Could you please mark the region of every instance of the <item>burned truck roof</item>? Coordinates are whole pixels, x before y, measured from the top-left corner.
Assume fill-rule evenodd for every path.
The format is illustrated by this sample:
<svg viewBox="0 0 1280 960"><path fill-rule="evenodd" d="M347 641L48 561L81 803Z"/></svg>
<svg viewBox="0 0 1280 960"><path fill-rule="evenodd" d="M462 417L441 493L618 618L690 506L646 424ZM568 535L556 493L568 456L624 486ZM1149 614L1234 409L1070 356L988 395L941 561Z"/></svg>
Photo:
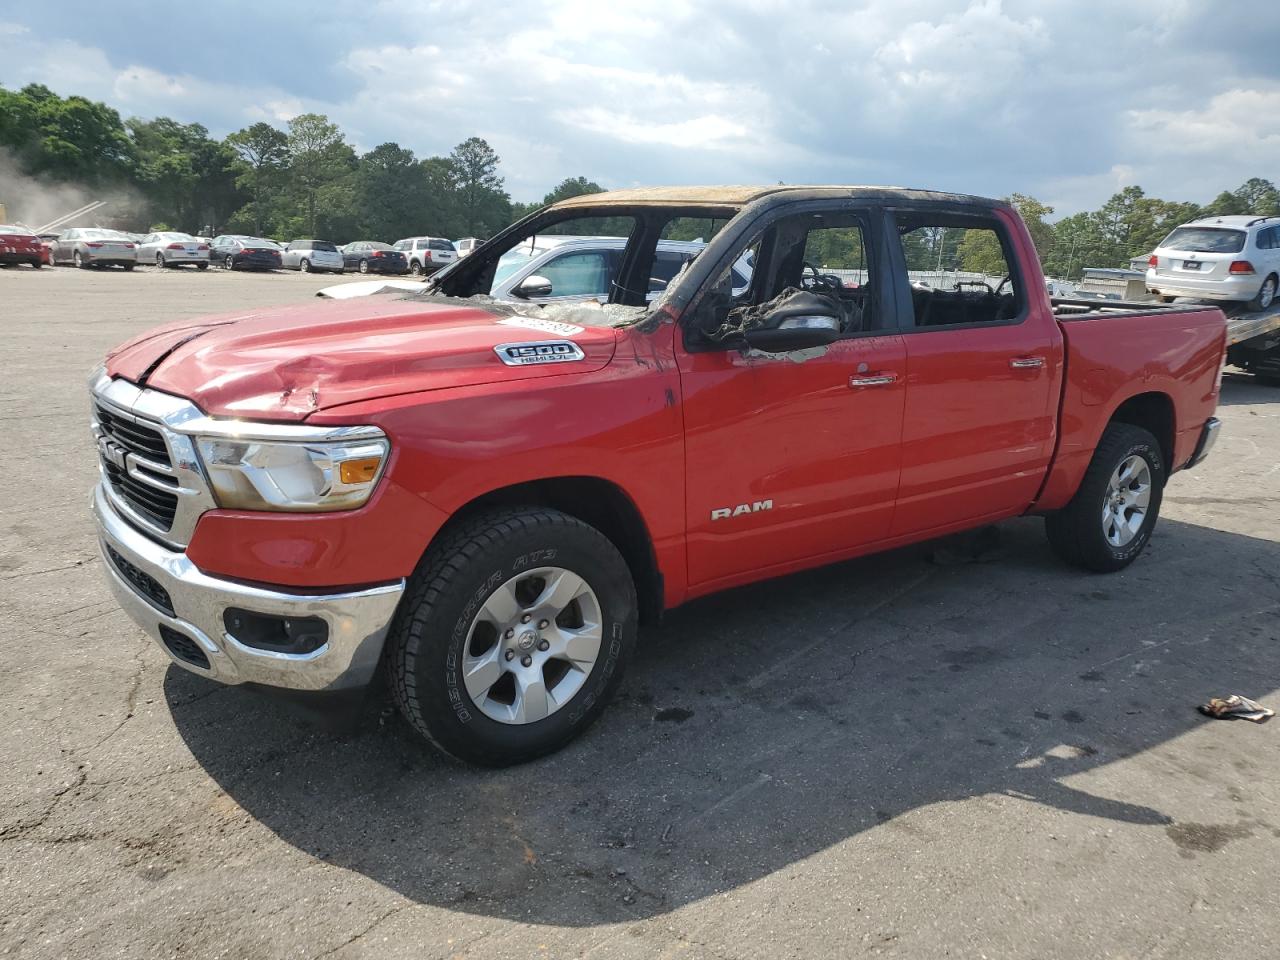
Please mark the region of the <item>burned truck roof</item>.
<svg viewBox="0 0 1280 960"><path fill-rule="evenodd" d="M989 208L1007 205L1004 201L968 195L901 187L866 185L722 185L718 186L683 186L630 188L576 196L554 204L553 209L654 206L667 207L742 207L760 200L773 199L784 201L815 199L855 198L885 202L907 202L934 201L954 205L974 205Z"/></svg>

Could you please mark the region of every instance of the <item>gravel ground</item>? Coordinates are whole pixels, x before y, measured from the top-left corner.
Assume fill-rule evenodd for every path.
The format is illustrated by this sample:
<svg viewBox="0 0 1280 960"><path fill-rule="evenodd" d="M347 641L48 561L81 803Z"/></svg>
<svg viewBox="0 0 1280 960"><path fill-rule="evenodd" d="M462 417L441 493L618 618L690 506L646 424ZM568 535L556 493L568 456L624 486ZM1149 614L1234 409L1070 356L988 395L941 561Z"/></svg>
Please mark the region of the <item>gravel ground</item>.
<svg viewBox="0 0 1280 960"><path fill-rule="evenodd" d="M1228 373L1223 394L1223 437L1209 463L1171 482L1163 520L1144 558L1122 575L1077 574L1052 558L1036 520L1009 522L976 563L924 546L734 591L690 605L647 634L620 698L590 733L554 758L503 772L472 770L443 760L419 743L382 701L371 704L358 728L332 731L269 697L217 686L174 667L116 608L103 582L87 504L96 469L87 429L86 374L109 346L156 323L201 313L306 300L327 278L134 271L0 270L5 359L0 395L0 718L0 954L25 957L991 957L1167 958L1266 955L1279 940L1280 726L1205 721L1192 708L1206 697L1238 692L1280 705L1280 392Z"/></svg>

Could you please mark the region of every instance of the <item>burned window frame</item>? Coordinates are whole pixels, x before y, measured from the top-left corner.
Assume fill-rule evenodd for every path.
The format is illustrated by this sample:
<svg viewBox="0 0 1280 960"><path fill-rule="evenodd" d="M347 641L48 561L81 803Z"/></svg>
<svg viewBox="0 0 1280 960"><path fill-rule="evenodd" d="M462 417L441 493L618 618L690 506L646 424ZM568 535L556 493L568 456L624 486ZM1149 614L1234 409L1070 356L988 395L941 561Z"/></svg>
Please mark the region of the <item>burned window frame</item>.
<svg viewBox="0 0 1280 960"><path fill-rule="evenodd" d="M734 265L745 250L760 240L761 248L751 278L748 303L759 303L762 292L776 277L775 253L768 233L782 221L808 216L859 217L867 260L868 283L872 286L877 324L874 329L845 332L840 339L857 339L898 334L900 309L896 296L888 258L884 253L886 219L882 205L871 198L843 198L802 199L772 204L752 216L745 210L740 223L734 223L733 239L713 262L703 265L704 276L699 279L699 286L681 313L683 348L690 353L717 352L741 348L741 343L711 339L699 323L700 306L713 287L713 279Z"/></svg>

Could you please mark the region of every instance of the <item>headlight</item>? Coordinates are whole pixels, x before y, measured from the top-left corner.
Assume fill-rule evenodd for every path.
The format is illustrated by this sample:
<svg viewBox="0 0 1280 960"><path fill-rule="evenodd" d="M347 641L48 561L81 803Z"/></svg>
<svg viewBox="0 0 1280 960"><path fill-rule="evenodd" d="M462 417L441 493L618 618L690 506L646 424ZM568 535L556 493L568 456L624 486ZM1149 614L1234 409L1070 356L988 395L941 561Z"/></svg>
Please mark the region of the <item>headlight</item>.
<svg viewBox="0 0 1280 960"><path fill-rule="evenodd" d="M325 442L273 440L197 435L194 439L212 485L215 498L220 507L236 509L305 512L345 510L364 505L378 481L390 450L386 439L356 439Z"/></svg>

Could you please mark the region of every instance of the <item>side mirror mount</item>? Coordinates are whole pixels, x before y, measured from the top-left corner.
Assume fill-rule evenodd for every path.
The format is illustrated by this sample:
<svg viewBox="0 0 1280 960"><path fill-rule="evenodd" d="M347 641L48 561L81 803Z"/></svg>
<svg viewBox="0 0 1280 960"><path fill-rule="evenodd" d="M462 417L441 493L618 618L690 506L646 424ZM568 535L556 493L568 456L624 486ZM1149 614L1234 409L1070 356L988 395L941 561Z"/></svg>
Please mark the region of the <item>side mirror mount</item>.
<svg viewBox="0 0 1280 960"><path fill-rule="evenodd" d="M551 296L553 289L551 281L543 276L533 274L523 279L512 292L516 296L526 299Z"/></svg>

